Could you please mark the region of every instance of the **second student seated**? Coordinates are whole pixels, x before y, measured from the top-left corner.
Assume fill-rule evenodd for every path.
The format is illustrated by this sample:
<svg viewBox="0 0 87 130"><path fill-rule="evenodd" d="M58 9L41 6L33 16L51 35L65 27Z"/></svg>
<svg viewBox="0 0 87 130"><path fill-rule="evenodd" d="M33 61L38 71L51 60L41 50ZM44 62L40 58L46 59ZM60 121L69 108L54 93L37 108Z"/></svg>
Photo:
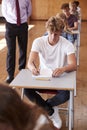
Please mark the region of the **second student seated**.
<svg viewBox="0 0 87 130"><path fill-rule="evenodd" d="M71 31L78 30L78 21L77 17L73 14L70 13L69 3L65 3L61 5L62 12L65 14L68 25L68 29L67 27L68 31L69 32L65 32L64 31L63 36L71 42L74 43L77 37L77 34L73 34L69 33Z"/></svg>

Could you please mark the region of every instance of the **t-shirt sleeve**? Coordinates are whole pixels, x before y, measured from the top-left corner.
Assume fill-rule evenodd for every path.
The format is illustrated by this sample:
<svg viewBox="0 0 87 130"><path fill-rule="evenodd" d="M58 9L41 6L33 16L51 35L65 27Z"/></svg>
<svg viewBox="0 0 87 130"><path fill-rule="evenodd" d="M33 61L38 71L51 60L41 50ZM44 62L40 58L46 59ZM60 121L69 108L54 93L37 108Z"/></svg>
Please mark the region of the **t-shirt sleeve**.
<svg viewBox="0 0 87 130"><path fill-rule="evenodd" d="M66 48L66 54L69 55L75 53L75 49L73 44L72 43L68 44L68 46Z"/></svg>
<svg viewBox="0 0 87 130"><path fill-rule="evenodd" d="M40 40L38 38L34 40L32 46L31 51L34 51L39 53L40 49L40 45L38 44L40 44Z"/></svg>

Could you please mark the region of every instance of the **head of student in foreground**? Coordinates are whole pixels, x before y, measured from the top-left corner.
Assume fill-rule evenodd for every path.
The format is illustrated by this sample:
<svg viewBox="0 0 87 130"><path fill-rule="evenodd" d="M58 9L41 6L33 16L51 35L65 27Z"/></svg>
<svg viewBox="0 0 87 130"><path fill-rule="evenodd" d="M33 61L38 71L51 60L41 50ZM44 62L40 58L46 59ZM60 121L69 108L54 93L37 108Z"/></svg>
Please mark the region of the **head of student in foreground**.
<svg viewBox="0 0 87 130"><path fill-rule="evenodd" d="M35 105L25 103L20 97L16 91L6 85L0 84L0 130L57 130L50 121L47 117L46 113L39 107Z"/></svg>
<svg viewBox="0 0 87 130"><path fill-rule="evenodd" d="M57 16L54 16L50 17L46 23L46 27L48 34L48 41L50 45L54 45L58 43L57 42L59 41L59 35L60 37L62 30L63 32L64 27L64 23L61 19L56 17Z"/></svg>

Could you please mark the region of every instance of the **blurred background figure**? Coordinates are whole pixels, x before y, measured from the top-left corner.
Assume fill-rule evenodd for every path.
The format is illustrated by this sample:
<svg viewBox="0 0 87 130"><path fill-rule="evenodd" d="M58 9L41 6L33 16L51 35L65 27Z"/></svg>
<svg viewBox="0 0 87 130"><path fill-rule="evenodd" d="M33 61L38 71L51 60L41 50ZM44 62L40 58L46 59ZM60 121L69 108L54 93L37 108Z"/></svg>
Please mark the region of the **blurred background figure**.
<svg viewBox="0 0 87 130"><path fill-rule="evenodd" d="M76 16L79 21L79 13L78 13L76 4L73 2L71 2L69 3L70 13Z"/></svg>
<svg viewBox="0 0 87 130"><path fill-rule="evenodd" d="M81 21L82 13L79 1L76 0L72 2L74 3L72 4L76 5L79 18L78 21L78 28L80 32L81 30Z"/></svg>
<svg viewBox="0 0 87 130"><path fill-rule="evenodd" d="M80 2L76 0L72 2L77 6L77 10L80 15L81 15L81 11Z"/></svg>
<svg viewBox="0 0 87 130"><path fill-rule="evenodd" d="M73 34L69 33L74 30L78 30L78 20L76 16L70 13L69 3L65 3L61 5L61 9L62 11L66 16L67 21L68 25L68 32L64 32L63 37L64 37L70 41L70 42L74 44L75 41L77 37L76 38L76 34L75 37Z"/></svg>
<svg viewBox="0 0 87 130"><path fill-rule="evenodd" d="M73 33L67 28L69 28L66 16L64 13L57 13L56 17L61 19L64 23L64 28L61 34L61 36L63 36L65 32L66 33Z"/></svg>
<svg viewBox="0 0 87 130"><path fill-rule="evenodd" d="M0 130L58 130L58 129L54 127L52 123L47 116L47 115L41 108L37 106L32 104L28 104L26 103L22 100L21 99L17 92L11 88L6 85L2 84L0 84Z"/></svg>

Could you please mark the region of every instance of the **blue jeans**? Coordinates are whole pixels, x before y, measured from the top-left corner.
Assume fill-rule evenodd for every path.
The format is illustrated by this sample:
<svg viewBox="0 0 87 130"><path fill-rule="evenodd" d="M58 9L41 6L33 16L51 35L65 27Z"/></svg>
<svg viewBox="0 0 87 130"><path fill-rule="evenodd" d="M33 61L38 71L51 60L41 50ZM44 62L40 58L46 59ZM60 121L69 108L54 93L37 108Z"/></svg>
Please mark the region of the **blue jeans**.
<svg viewBox="0 0 87 130"><path fill-rule="evenodd" d="M77 34L70 34L65 32L64 31L61 35L72 43L74 43L76 38L77 38Z"/></svg>
<svg viewBox="0 0 87 130"><path fill-rule="evenodd" d="M34 89L24 89L24 92L25 94L29 99L30 100L35 103L41 107L45 108L43 109L49 110L51 108L52 110L52 107L59 105L67 101L68 100L69 100L70 95L69 91L65 90L67 91L60 90L56 92L59 92L54 96L53 97L46 100L46 101L41 97L39 93L41 91L37 89L36 90Z"/></svg>

